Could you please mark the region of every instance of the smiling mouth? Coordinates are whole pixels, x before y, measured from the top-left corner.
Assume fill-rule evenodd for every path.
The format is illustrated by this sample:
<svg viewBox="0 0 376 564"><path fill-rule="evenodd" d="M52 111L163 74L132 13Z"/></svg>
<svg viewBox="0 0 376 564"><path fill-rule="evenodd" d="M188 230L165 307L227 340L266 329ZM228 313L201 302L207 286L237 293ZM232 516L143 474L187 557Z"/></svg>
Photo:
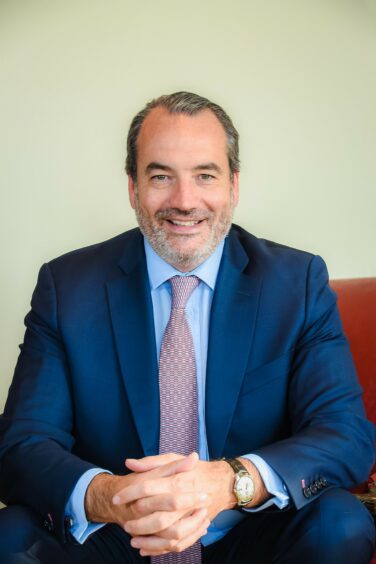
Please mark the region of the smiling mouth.
<svg viewBox="0 0 376 564"><path fill-rule="evenodd" d="M167 221L172 224L175 225L180 226L191 227L196 225L200 223L205 220L176 220L168 219Z"/></svg>

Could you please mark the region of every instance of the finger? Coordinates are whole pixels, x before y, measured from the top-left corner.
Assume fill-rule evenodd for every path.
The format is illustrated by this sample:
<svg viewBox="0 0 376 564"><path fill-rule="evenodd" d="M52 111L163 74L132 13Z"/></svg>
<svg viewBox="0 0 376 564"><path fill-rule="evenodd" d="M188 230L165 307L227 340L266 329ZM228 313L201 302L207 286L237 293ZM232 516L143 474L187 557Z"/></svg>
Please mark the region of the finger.
<svg viewBox="0 0 376 564"><path fill-rule="evenodd" d="M179 540L169 539L163 539L159 536L155 537L138 537L138 539L142 539L148 541L145 543L149 546L138 546L141 556L157 556L161 554L166 554L170 552L181 552L190 546L207 533L208 527L210 523L208 519L205 519L203 523L190 534L184 538ZM136 541L137 545L141 544Z"/></svg>
<svg viewBox="0 0 376 564"><path fill-rule="evenodd" d="M209 498L208 494L204 492L191 492L187 493L182 493L175 495L165 494L159 495L155 495L138 499L132 503L132 511L135 516L140 517L150 514L157 511L183 511L187 512L196 509L207 506Z"/></svg>
<svg viewBox="0 0 376 564"><path fill-rule="evenodd" d="M172 548L160 550L154 549L156 550L146 549L140 549L139 553L141 557L148 556L152 556L150 557L158 556L170 553L180 553L182 552L191 546L198 540L207 534L208 525L200 529L197 533L186 539L179 544L179 543L174 544Z"/></svg>
<svg viewBox="0 0 376 564"><path fill-rule="evenodd" d="M154 456L145 457L141 459L126 459L125 463L128 468L135 472L143 472L150 471L152 475L156 474L161 476L170 475L172 474L191 470L199 460L198 454L194 452L187 456L184 456L172 453Z"/></svg>
<svg viewBox="0 0 376 564"><path fill-rule="evenodd" d="M181 472L188 472L194 468L199 460L197 452L192 452L186 456L181 456L170 462L152 470L150 472L151 475L162 476L171 476L174 474L178 474Z"/></svg>
<svg viewBox="0 0 376 564"><path fill-rule="evenodd" d="M162 476L167 477L179 473L183 472L187 472L193 469L196 465L199 459L197 452L193 452L186 456L182 456L164 465L154 469L150 471L150 476Z"/></svg>
<svg viewBox="0 0 376 564"><path fill-rule="evenodd" d="M163 538L178 542L190 536L202 528L209 519L206 507L194 511L190 514L188 514L176 521L169 527L162 531L157 535Z"/></svg>
<svg viewBox="0 0 376 564"><path fill-rule="evenodd" d="M175 548L174 552L181 552L185 550L189 547L193 545L199 539L207 534L209 525L210 525L210 520L206 520L197 532L196 530L193 534L178 542Z"/></svg>
<svg viewBox="0 0 376 564"><path fill-rule="evenodd" d="M175 495L173 491L174 486L169 478L159 478L145 481L128 486L117 493L113 498L113 505L128 504L148 497L165 495L171 497ZM191 488L187 484L185 492L189 492Z"/></svg>
<svg viewBox="0 0 376 564"><path fill-rule="evenodd" d="M125 465L131 470L135 472L143 472L151 470L159 467L174 461L180 459L184 458L184 456L173 453L144 457L140 459L133 459L129 458L125 460Z"/></svg>
<svg viewBox="0 0 376 564"><path fill-rule="evenodd" d="M173 551L177 543L181 542L186 538L196 534L196 538L198 538L198 533L208 521L207 513L206 509L200 509L193 512L190 516L184 517L173 524L170 528L166 528L163 532L157 535L143 536L134 536L131 542L132 546L142 549L154 551L159 551L163 550L168 551Z"/></svg>
<svg viewBox="0 0 376 564"><path fill-rule="evenodd" d="M125 530L132 535L143 535L156 533L168 527L175 521L186 515L190 515L196 510L207 507L209 496L205 494L184 494L171 500L165 496L155 496L148 498L137 500L132 506L132 512L137 518L125 522L124 525ZM164 514L170 514L172 516L161 521Z"/></svg>
<svg viewBox="0 0 376 564"><path fill-rule="evenodd" d="M145 516L135 520L128 521L123 525L124 530L132 536L135 537L147 535L154 535L170 527L184 516L185 512L181 511L170 512L164 511L157 511L152 514L145 515Z"/></svg>
<svg viewBox="0 0 376 564"><path fill-rule="evenodd" d="M129 503L141 498L173 492L173 481L164 479L179 473L187 472L197 464L198 458L197 453L193 453L182 459L172 462L149 472L150 479L146 479L132 484L116 493L112 500L114 505L118 505L124 503ZM189 479L184 486L186 492L190 491L194 491L193 487L189 486L190 482Z"/></svg>

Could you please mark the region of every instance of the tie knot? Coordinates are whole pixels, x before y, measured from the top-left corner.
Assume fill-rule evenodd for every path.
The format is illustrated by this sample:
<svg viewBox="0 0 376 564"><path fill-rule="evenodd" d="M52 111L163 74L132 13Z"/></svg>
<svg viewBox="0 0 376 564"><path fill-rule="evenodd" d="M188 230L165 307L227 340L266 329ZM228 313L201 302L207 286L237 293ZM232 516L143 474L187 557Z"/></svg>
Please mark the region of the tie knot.
<svg viewBox="0 0 376 564"><path fill-rule="evenodd" d="M171 285L172 291L172 309L184 309L188 300L195 288L199 285L200 281L199 277L193 276L174 276L169 280Z"/></svg>

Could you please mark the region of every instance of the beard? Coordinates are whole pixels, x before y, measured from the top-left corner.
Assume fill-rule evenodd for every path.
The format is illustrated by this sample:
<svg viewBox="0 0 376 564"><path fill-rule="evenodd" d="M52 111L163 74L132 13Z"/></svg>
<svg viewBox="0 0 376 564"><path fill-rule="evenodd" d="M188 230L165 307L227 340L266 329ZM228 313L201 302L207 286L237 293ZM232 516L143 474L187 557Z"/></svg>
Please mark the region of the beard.
<svg viewBox="0 0 376 564"><path fill-rule="evenodd" d="M222 210L218 217L214 212L207 210L201 210L197 208L186 210L181 210L177 208L168 208L157 211L153 217L140 205L138 193L136 189L135 200L135 211L137 220L141 231L157 254L164 260L179 270L184 271L188 271L194 269L206 260L214 251L219 244L227 235L231 227L234 209L233 196L233 191L231 187L230 192L230 199L228 207ZM174 243L172 236L167 233L163 227L163 222L177 217L189 221L207 221L209 229L209 233L201 245L191 250L183 250L178 248L178 243ZM178 238L191 238L196 236L188 235L179 235Z"/></svg>

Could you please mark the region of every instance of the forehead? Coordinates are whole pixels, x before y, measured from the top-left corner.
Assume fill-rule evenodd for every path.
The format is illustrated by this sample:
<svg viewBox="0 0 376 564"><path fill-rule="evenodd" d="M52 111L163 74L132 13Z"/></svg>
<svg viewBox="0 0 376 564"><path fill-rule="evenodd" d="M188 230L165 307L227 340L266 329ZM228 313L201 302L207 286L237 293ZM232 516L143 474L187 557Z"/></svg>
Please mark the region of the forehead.
<svg viewBox="0 0 376 564"><path fill-rule="evenodd" d="M179 155L196 158L200 155L211 160L227 159L227 138L224 128L215 115L211 110L206 109L192 116L184 114L170 114L164 107L157 107L152 110L145 119L141 127L137 143L138 155L138 160L175 157Z"/></svg>

